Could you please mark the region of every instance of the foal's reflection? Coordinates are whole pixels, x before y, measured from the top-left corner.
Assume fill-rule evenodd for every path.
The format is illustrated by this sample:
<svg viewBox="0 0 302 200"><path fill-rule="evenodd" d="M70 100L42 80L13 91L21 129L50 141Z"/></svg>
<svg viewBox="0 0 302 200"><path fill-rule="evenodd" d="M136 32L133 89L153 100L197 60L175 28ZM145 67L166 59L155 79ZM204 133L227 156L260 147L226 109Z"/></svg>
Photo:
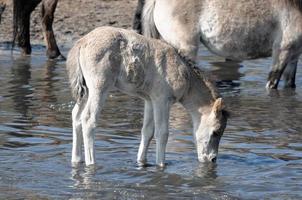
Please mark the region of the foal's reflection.
<svg viewBox="0 0 302 200"><path fill-rule="evenodd" d="M75 188L79 188L79 187L87 189L91 188L93 185L93 180L95 176L97 171L97 167L93 165L89 166L78 165L74 165L73 167L72 165L71 178L74 182L74 184L73 184Z"/></svg>
<svg viewBox="0 0 302 200"><path fill-rule="evenodd" d="M200 163L196 169L195 169L194 173L197 177L201 178L210 179L216 179L217 177L217 164L215 163Z"/></svg>

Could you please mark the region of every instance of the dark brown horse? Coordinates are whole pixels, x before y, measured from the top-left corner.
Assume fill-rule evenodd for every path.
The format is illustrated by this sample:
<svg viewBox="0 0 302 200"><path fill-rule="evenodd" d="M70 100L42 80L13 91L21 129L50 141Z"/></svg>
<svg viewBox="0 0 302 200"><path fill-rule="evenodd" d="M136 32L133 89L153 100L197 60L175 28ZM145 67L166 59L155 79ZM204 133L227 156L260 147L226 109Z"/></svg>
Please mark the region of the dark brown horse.
<svg viewBox="0 0 302 200"><path fill-rule="evenodd" d="M52 26L54 18L54 14L58 1L59 0L13 0L13 47L16 42L22 50L22 52L25 56L31 54L30 35L30 17L32 12L38 5L38 4L42 2L42 11L41 15L42 21L42 27L44 38L46 43L47 53L46 53L49 59L64 58L61 54L59 49L57 45ZM5 7L4 2L1 6L1 11L0 16L3 11Z"/></svg>

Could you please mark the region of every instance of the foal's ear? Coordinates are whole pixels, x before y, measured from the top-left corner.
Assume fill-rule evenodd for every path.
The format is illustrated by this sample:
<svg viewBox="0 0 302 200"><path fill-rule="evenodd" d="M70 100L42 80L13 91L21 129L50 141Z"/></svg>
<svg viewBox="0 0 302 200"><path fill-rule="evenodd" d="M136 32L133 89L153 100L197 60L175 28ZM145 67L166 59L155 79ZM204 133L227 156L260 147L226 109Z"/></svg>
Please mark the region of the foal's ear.
<svg viewBox="0 0 302 200"><path fill-rule="evenodd" d="M220 113L221 113L221 112L225 107L224 103L222 99L223 98L220 98L216 99L213 105L212 110L216 115Z"/></svg>

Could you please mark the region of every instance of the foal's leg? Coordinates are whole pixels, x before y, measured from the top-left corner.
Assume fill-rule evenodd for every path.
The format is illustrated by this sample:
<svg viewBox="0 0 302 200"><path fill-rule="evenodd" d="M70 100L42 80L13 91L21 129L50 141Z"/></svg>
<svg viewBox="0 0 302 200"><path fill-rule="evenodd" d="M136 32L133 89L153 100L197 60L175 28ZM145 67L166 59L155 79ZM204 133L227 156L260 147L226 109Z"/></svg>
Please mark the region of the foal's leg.
<svg viewBox="0 0 302 200"><path fill-rule="evenodd" d="M169 120L170 102L166 99L159 99L161 100L152 101L153 105L154 113L155 136L156 140L156 164L160 166L160 167L164 167L165 163L165 156L166 146L168 139L169 129L168 131L169 125Z"/></svg>
<svg viewBox="0 0 302 200"><path fill-rule="evenodd" d="M287 88L294 88L296 87L295 80L297 68L298 60L294 60L290 62L285 69L283 75L285 83L284 82L284 87Z"/></svg>
<svg viewBox="0 0 302 200"><path fill-rule="evenodd" d="M82 130L82 126L80 117L83 109L84 103L85 102L78 103L76 103L72 111L72 116L73 134L73 140L72 153L72 157L71 162L74 163L78 163L82 161L82 149L83 141Z"/></svg>
<svg viewBox="0 0 302 200"><path fill-rule="evenodd" d="M147 152L148 147L154 135L154 126L153 111L152 102L148 100L145 100L144 115L144 119L142 131L141 141L137 157L137 161L140 166L142 166L146 164L147 160L146 158Z"/></svg>
<svg viewBox="0 0 302 200"><path fill-rule="evenodd" d="M94 131L96 126L96 122L98 114L103 106L107 96L108 91L105 87L101 87L99 88L93 88L93 90L89 90L89 94L87 102L85 107L82 113L81 118L82 124L82 128L84 143L85 161L86 165L90 165L95 164L94 142Z"/></svg>
<svg viewBox="0 0 302 200"><path fill-rule="evenodd" d="M43 0L42 3L42 26L44 38L47 48L47 53L48 58L53 59L59 57L61 54L57 45L56 40L54 35L52 26L54 18L54 14L57 4L58 0Z"/></svg>

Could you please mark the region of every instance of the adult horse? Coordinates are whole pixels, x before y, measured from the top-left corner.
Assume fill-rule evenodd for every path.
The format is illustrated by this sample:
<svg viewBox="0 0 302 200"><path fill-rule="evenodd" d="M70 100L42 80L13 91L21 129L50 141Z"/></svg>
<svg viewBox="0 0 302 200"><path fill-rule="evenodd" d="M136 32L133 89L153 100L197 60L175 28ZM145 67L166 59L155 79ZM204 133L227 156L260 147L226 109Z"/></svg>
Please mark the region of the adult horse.
<svg viewBox="0 0 302 200"><path fill-rule="evenodd" d="M156 38L161 38L174 46L182 54L190 59L195 60L200 41L214 53L223 57L234 60L245 60L273 56L273 61L271 69L268 77L267 88L277 88L280 79L283 74L285 82L285 87L295 88L295 78L298 59L302 51L302 0L230 0L226 1L216 0L139 0L134 26L140 33L139 17L143 9L141 24L142 22L142 31L144 35Z"/></svg>
<svg viewBox="0 0 302 200"><path fill-rule="evenodd" d="M30 16L32 12L37 6L42 1L42 16L41 14L42 22L42 28L47 50L47 54L48 58L52 59L60 57L64 58L61 54L56 42L52 27L54 17L54 13L57 5L58 0L13 0L13 47L16 41L17 42L22 51L23 54L27 55L31 54L30 35ZM1 5L1 15L5 7L5 1L3 1Z"/></svg>

